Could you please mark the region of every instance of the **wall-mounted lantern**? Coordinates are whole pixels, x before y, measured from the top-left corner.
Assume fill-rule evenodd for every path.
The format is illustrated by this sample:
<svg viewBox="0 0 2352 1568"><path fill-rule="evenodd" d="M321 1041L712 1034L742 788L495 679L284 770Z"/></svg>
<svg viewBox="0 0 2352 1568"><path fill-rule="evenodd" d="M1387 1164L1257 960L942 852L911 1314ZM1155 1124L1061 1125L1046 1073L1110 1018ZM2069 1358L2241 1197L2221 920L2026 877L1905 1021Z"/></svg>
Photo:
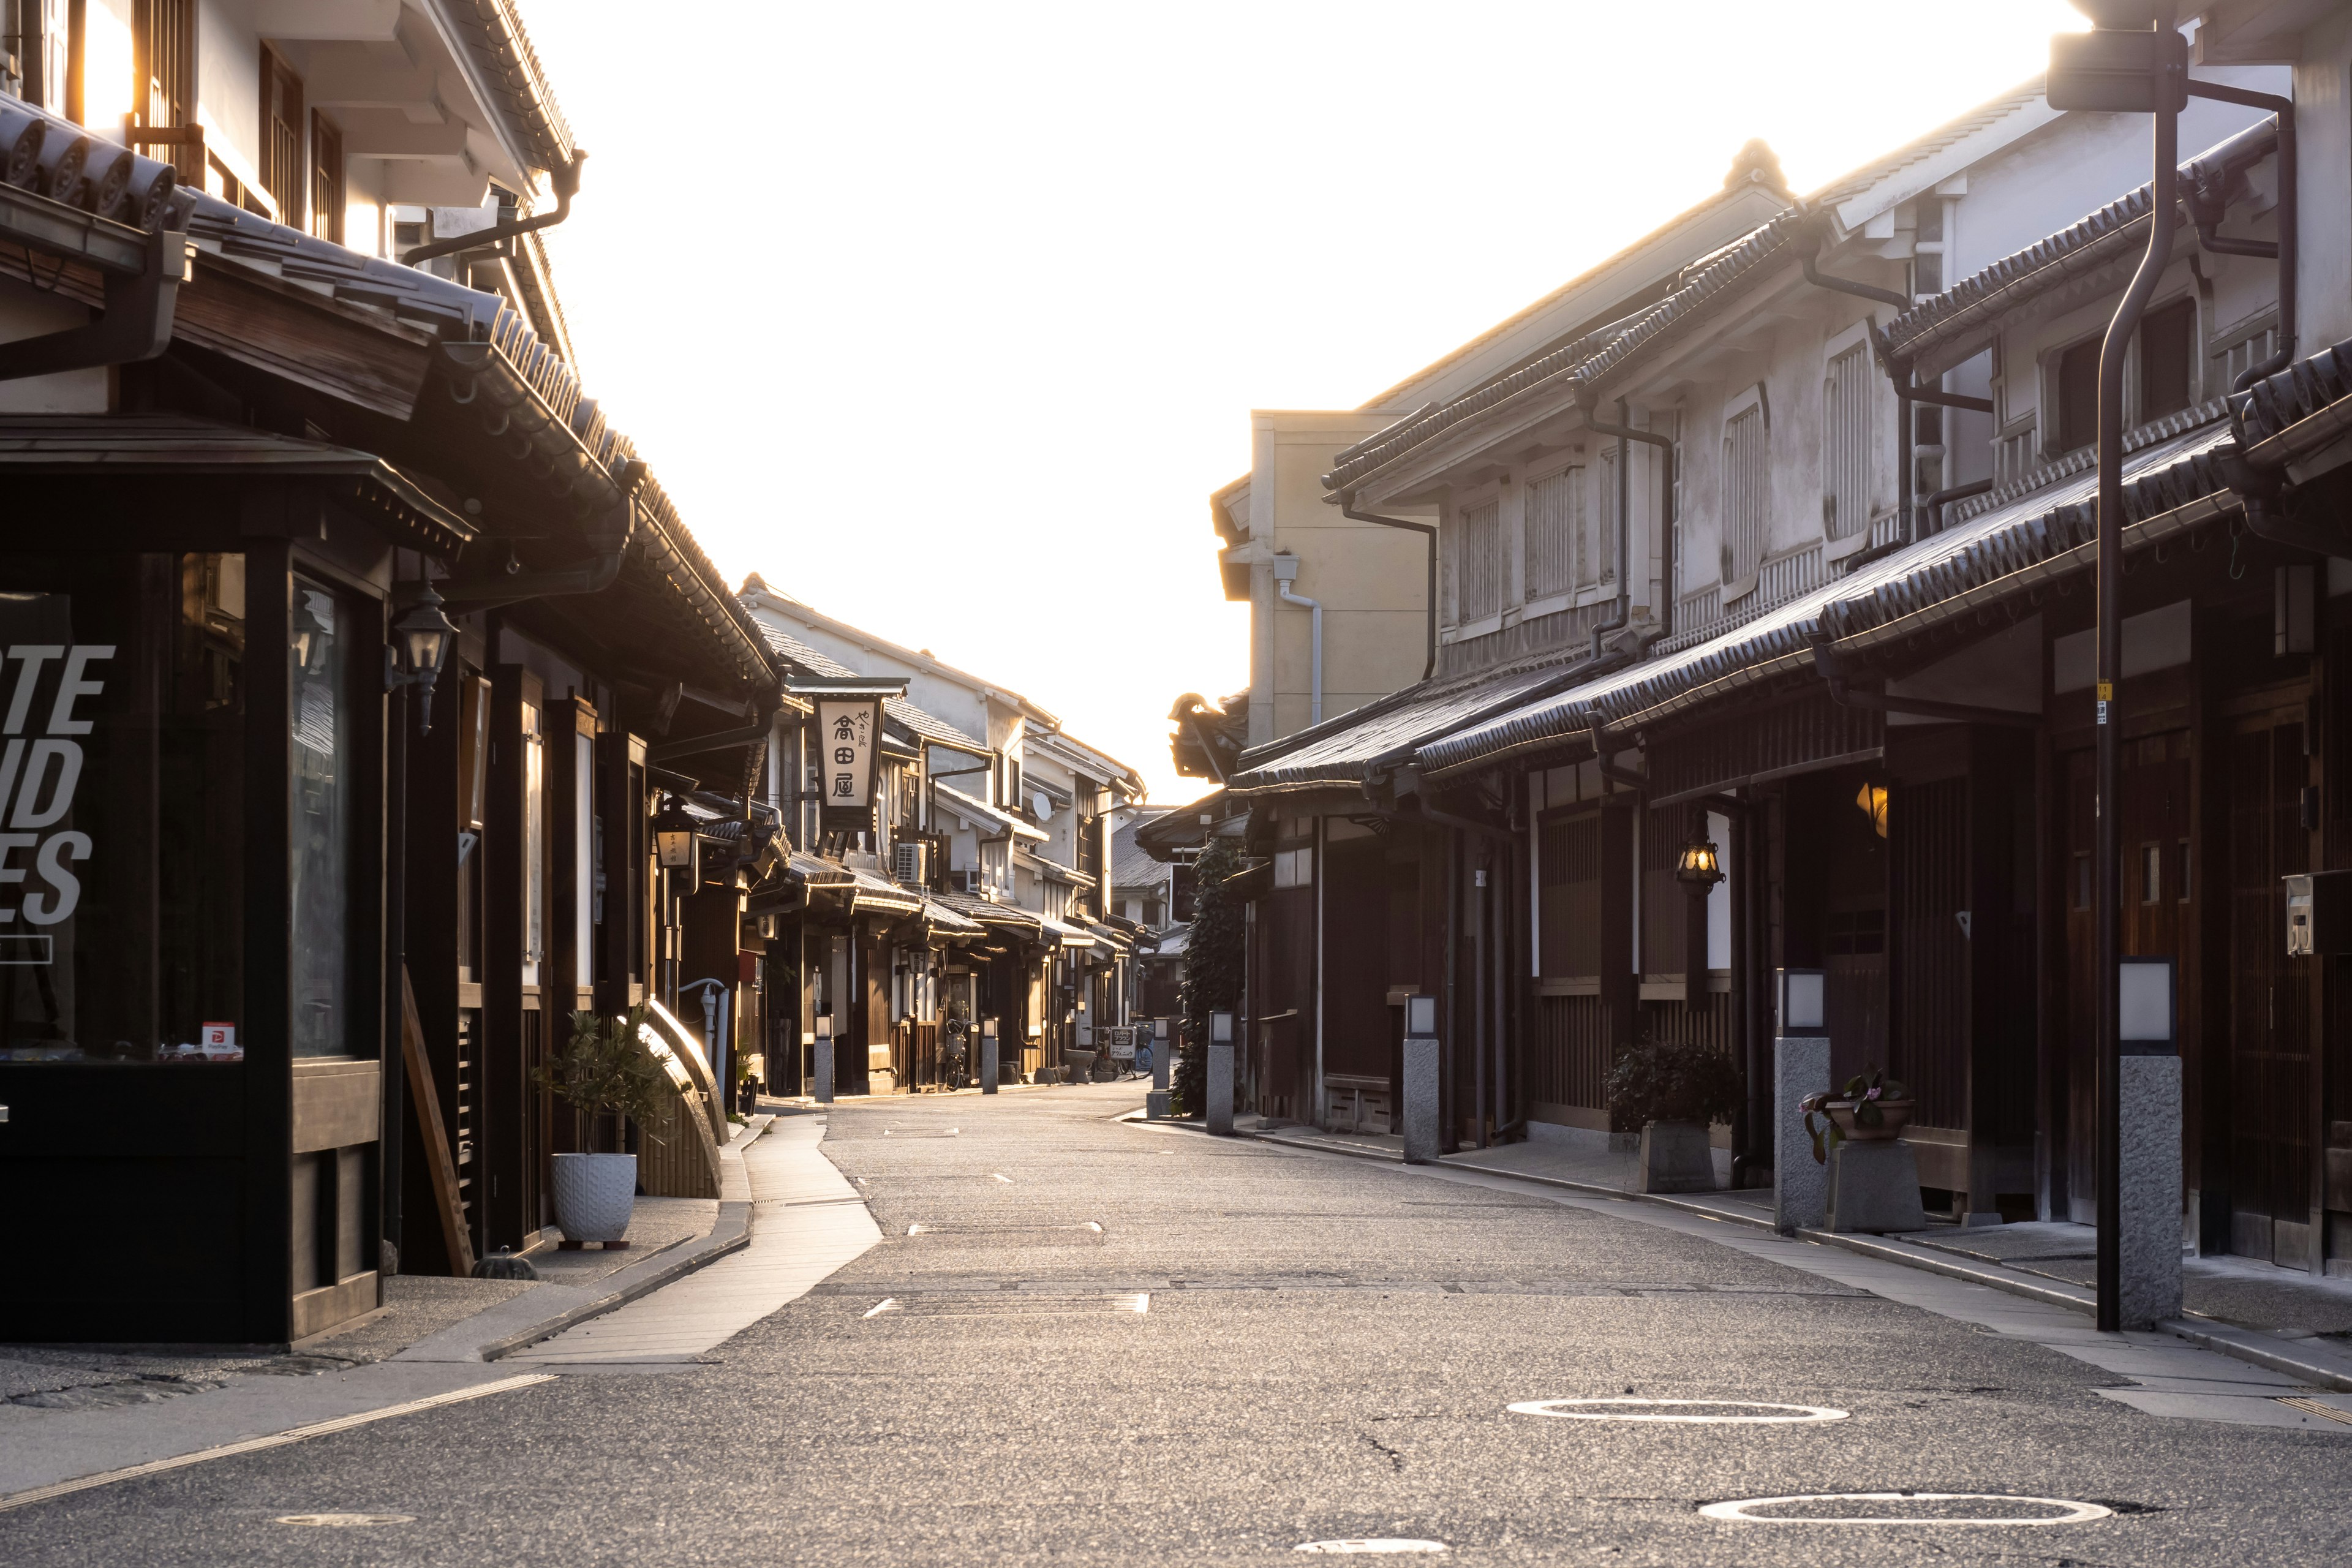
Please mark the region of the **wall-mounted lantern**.
<svg viewBox="0 0 2352 1568"><path fill-rule="evenodd" d="M426 582L415 603L392 623L392 640L386 648L385 690L411 685L418 689L420 735L430 733L432 696L457 643L457 629L444 611L442 599Z"/></svg>
<svg viewBox="0 0 2352 1568"><path fill-rule="evenodd" d="M673 797L655 819L654 826L658 861L663 869L674 871L690 869L695 866L697 829L695 819Z"/></svg>
<svg viewBox="0 0 2352 1568"><path fill-rule="evenodd" d="M1695 834L1679 852L1675 869L1675 879L1694 892L1705 892L1726 879L1717 846L1702 834Z"/></svg>

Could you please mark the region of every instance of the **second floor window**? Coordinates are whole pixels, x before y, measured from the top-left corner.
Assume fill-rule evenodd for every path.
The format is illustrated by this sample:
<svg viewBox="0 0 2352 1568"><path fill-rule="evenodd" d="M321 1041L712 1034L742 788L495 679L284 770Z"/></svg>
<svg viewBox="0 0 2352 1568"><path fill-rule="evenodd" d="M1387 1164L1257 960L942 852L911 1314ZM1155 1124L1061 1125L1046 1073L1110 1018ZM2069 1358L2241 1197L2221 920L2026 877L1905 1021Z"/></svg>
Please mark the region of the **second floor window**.
<svg viewBox="0 0 2352 1568"><path fill-rule="evenodd" d="M311 166L310 216L310 231L316 237L339 244L342 243L345 205L343 163L340 132L336 126L315 110L310 113L311 139Z"/></svg>
<svg viewBox="0 0 2352 1568"><path fill-rule="evenodd" d="M1525 552L1528 598L1532 600L1570 591L1588 579L1580 577L1580 561L1589 546L1585 537L1588 515L1582 487L1586 475L1582 467L1573 467L1530 482L1526 494Z"/></svg>
<svg viewBox="0 0 2352 1568"><path fill-rule="evenodd" d="M1764 554L1769 512L1769 489L1767 433L1761 405L1751 405L1735 416L1727 426L1724 440L1721 574L1727 586L1752 586Z"/></svg>
<svg viewBox="0 0 2352 1568"><path fill-rule="evenodd" d="M2193 363L2196 332L2195 300L2185 298L2146 314L2138 330L2138 405L2134 422L2142 423L2189 408L2192 402Z"/></svg>
<svg viewBox="0 0 2352 1568"><path fill-rule="evenodd" d="M2098 365L2101 346L2099 339L2091 337L2066 349L2058 356L2054 379L2055 420L2054 443L2048 455L2053 458L2095 443L2096 432Z"/></svg>
<svg viewBox="0 0 2352 1568"><path fill-rule="evenodd" d="M1498 613L1503 604L1504 561L1502 556L1498 501L1489 500L1462 510L1458 514L1454 549L1456 619L1460 623L1475 622Z"/></svg>
<svg viewBox="0 0 2352 1568"><path fill-rule="evenodd" d="M274 51L264 47L261 58L260 172L263 185L277 205L278 220L297 227L304 226L305 196L303 90L301 81Z"/></svg>
<svg viewBox="0 0 2352 1568"><path fill-rule="evenodd" d="M1830 539L1848 538L1867 527L1870 512L1870 395L1873 372L1868 344L1857 344L1832 359L1825 382L1822 449L1823 530Z"/></svg>

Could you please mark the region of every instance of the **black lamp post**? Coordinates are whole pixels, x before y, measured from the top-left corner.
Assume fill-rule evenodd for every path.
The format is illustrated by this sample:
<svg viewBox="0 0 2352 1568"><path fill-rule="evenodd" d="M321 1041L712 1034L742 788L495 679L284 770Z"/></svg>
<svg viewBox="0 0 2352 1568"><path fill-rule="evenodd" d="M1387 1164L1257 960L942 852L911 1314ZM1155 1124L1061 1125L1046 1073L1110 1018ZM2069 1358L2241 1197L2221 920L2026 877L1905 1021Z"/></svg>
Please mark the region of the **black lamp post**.
<svg viewBox="0 0 2352 1568"><path fill-rule="evenodd" d="M2096 756L2095 822L2097 1328L2105 1332L2121 1328L2120 1211L2119 916L2121 896L2119 729L2114 710L2120 671L2123 391L2126 355L2145 308L2170 258L2177 210L2178 117L2188 95L2186 42L2174 27L2176 5L2074 0L2095 25L2092 33L2054 36L2044 95L2053 109L2152 113L2154 122L2151 216L2147 249L2103 340L2099 367L2096 433Z"/></svg>
<svg viewBox="0 0 2352 1568"><path fill-rule="evenodd" d="M405 1016L404 921L407 750L405 723L396 701L386 730L385 911L386 971L383 1076L384 1126L381 1160L382 1227L385 1256L378 1261L388 1272L396 1268L403 1237L403 1173ZM457 629L443 610L443 601L427 582L420 584L416 600L393 622L385 652L384 689L391 698L413 687L417 692L421 734L429 733L431 696L457 643ZM313 646L321 642L307 607L298 610L296 657L308 666Z"/></svg>

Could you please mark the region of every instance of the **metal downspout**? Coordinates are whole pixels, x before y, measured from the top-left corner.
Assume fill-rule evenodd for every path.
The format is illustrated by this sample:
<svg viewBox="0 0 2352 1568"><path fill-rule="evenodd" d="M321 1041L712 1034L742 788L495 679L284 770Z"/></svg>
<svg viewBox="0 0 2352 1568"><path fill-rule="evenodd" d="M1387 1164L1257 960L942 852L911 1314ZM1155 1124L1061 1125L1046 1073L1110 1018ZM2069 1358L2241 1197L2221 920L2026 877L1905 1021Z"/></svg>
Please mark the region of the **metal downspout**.
<svg viewBox="0 0 2352 1568"><path fill-rule="evenodd" d="M2274 255L2278 262L2278 346L2272 355L2243 372L2232 382L2232 393L2243 392L2253 384L2285 368L2294 359L2297 331L2299 244L2298 175L2294 102L2292 99L2192 79L2186 83L2189 95L2270 110L2276 116L2278 130L2276 156L2278 240L2273 243L2231 240L2211 233L2211 226L2200 220L2196 226L2201 246L2219 254Z"/></svg>
<svg viewBox="0 0 2352 1568"><path fill-rule="evenodd" d="M575 149L568 165L550 171L551 184L558 200L554 211L412 247L400 254L401 263L413 267L427 259L460 252L488 248L499 243L559 225L568 216L572 201L578 189L585 151Z"/></svg>
<svg viewBox="0 0 2352 1568"><path fill-rule="evenodd" d="M2154 112L2152 214L2147 248L2101 342L2097 405L2096 613L2095 951L2096 1173L2096 1248L2097 1327L2104 1332L2120 1329L2120 1174L2119 956L2121 886L2120 726L2110 718L2121 663L2123 485L2123 395L2126 353L2150 298L2170 259L2177 206L2178 121L2168 107ZM2152 97L2159 107L2170 103L2169 67L2158 67ZM2169 26L2169 6L2158 25Z"/></svg>
<svg viewBox="0 0 2352 1568"><path fill-rule="evenodd" d="M1673 477L1674 440L1657 433L1635 429L1626 423L1629 414L1626 399L1618 399L1618 419L1614 424L1596 419L1591 406L1584 408L1585 427L1598 434L1614 436L1618 440L1619 499L1619 557L1621 563L1621 595L1615 627L1596 627L1591 652L1592 658L1599 658L1601 632L1622 627L1630 618L1630 565L1625 563L1629 547L1630 474L1628 441L1639 441L1660 450L1658 541L1664 603L1656 615L1659 629L1647 642L1671 635L1676 591L1676 557L1674 531Z"/></svg>
<svg viewBox="0 0 2352 1568"><path fill-rule="evenodd" d="M1311 650L1310 726L1320 724L1323 719L1323 607L1318 600L1294 593L1291 584L1297 568L1297 557L1291 556L1276 560L1275 580L1281 602L1311 611ZM1286 578L1281 574L1281 566L1286 562L1293 575Z"/></svg>
<svg viewBox="0 0 2352 1568"><path fill-rule="evenodd" d="M1445 1028L1441 1043L1440 1104L1442 1123L1440 1143L1441 1152L1458 1152L1458 1119L1444 1115L1455 1091L1454 1066L1459 1026L1458 979L1461 913L1460 864L1463 847L1463 834L1457 828L1448 833L1446 843L1446 897L1444 953L1444 995Z"/></svg>
<svg viewBox="0 0 2352 1568"><path fill-rule="evenodd" d="M1348 520L1422 533L1426 540L1426 632L1425 637L1426 657L1422 680L1426 681L1433 675L1436 652L1439 605L1437 589L1438 565L1438 527L1434 524L1362 512L1354 509L1354 491L1340 491L1337 500L1342 516Z"/></svg>

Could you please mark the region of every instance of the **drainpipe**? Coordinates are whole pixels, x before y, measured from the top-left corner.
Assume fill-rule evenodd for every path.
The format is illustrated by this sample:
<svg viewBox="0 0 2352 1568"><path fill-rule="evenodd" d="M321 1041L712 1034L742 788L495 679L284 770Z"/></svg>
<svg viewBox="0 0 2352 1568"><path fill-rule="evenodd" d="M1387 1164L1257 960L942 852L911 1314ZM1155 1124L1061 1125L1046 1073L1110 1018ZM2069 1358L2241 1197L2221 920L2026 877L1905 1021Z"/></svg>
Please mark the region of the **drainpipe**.
<svg viewBox="0 0 2352 1568"><path fill-rule="evenodd" d="M1874 321L1868 327L1874 357L1888 378L1898 402L1898 536L1885 544L1868 548L1848 559L1845 569L1848 574L1915 541L1915 426L1911 405L1919 403L1990 414L1995 411L1991 401L1914 384L1909 365L1897 366L1886 353L1885 337ZM1815 257L1806 257L1801 263L1802 276L1812 286L1886 305L1901 312L1910 310L1916 302L1902 293L1819 272Z"/></svg>
<svg viewBox="0 0 2352 1568"><path fill-rule="evenodd" d="M1588 710L1581 716L1588 742L1591 748L1598 771L1604 779L1620 784L1639 793L1646 793L1649 783L1645 773L1618 767L1614 757L1625 748L1625 744L1607 735L1603 721L1597 713Z"/></svg>
<svg viewBox="0 0 2352 1568"><path fill-rule="evenodd" d="M177 288L189 278L189 244L185 232L163 229L142 236L142 258L137 271L118 267L120 257L109 256L102 264L87 249L77 258L102 269L104 307L98 319L86 324L0 344L0 382L152 360L164 353L173 338Z"/></svg>
<svg viewBox="0 0 2352 1568"><path fill-rule="evenodd" d="M2152 74L2153 132L2152 215L2147 248L2103 338L2099 364L2096 437L2095 642L2095 1198L2097 1221L2096 1324L2105 1332L2120 1327L2120 1052L2119 981L2121 898L2120 726L2110 720L2121 664L2123 488L2123 400L2126 355L2148 301L2171 258L2177 205L2178 121L2170 104L2175 87L2170 63L2158 63ZM2169 27L2172 7L2161 10L2156 26Z"/></svg>
<svg viewBox="0 0 2352 1568"><path fill-rule="evenodd" d="M1459 1026L1458 973L1460 952L1461 900L1460 872L1464 838L1459 830L1448 834L1446 843L1446 895L1444 979L1445 1024L1441 1045L1440 1102L1442 1122L1440 1142L1442 1152L1458 1152L1458 1118L1444 1115L1454 1096L1454 1068Z"/></svg>
<svg viewBox="0 0 2352 1568"><path fill-rule="evenodd" d="M1940 533L1943 528L1943 509L1948 503L1990 492L1994 488L1994 481L1989 479L1938 490L1927 497L1921 504L1927 514L1930 522L1929 534Z"/></svg>
<svg viewBox="0 0 2352 1568"><path fill-rule="evenodd" d="M1323 718L1323 608L1319 601L1294 593L1290 584L1297 579L1300 561L1294 553L1276 552L1271 563L1281 602L1311 610L1311 672L1310 726L1319 724Z"/></svg>
<svg viewBox="0 0 2352 1568"><path fill-rule="evenodd" d="M1435 524L1361 512L1354 508L1355 492L1342 490L1336 499L1342 516L1348 520L1417 532L1424 536L1426 543L1426 658L1422 680L1426 681L1433 675L1437 644L1438 607L1438 530Z"/></svg>
<svg viewBox="0 0 2352 1568"><path fill-rule="evenodd" d="M617 465L611 475L622 496L616 508L618 527L586 536L599 552L579 564L545 571L524 573L511 563L505 575L468 581L451 580L438 585L445 604L453 609L484 610L530 599L601 593L615 580L634 533L636 519L633 496L647 473L645 460L632 457Z"/></svg>
<svg viewBox="0 0 2352 1568"><path fill-rule="evenodd" d="M2278 285L2279 343L2273 354L2242 373L2232 383L2232 393L2242 392L2256 382L2284 368L2294 361L2297 331L2298 208L2295 107L2293 99L2190 79L2186 84L2188 95L2266 110L2275 114L2278 129L2276 157L2278 241L2269 242L2228 239L2213 232L2219 218L2218 203L2209 216L2196 195L2190 200L2200 242L2205 248L2217 253L2275 258L2279 265Z"/></svg>
<svg viewBox="0 0 2352 1568"><path fill-rule="evenodd" d="M569 163L550 172L551 184L558 200L554 211L407 248L399 256L402 263L413 267L431 258L458 252L488 248L502 241L556 226L565 220L580 182L582 165L588 153L576 148Z"/></svg>
<svg viewBox="0 0 2352 1568"><path fill-rule="evenodd" d="M1583 405L1585 427L1597 434L1617 437L1619 563L1621 574L1620 602L1612 621L1594 628L1589 657L1596 660L1601 657L1601 640L1605 632L1622 629L1630 620L1630 486L1629 441L1640 441L1661 450L1662 471L1659 477L1659 542L1664 603L1658 613L1659 629L1651 640L1671 635L1675 589L1675 564L1672 487L1673 441L1663 435L1629 426L1627 400L1619 398L1617 422L1599 420L1592 404Z"/></svg>
<svg viewBox="0 0 2352 1568"><path fill-rule="evenodd" d="M1843 707L1956 722L1997 724L2027 729L2040 729L2043 718L2038 713L1896 696L1852 689L1832 636L1817 632L1811 638L1817 671L1826 680L1832 701Z"/></svg>

